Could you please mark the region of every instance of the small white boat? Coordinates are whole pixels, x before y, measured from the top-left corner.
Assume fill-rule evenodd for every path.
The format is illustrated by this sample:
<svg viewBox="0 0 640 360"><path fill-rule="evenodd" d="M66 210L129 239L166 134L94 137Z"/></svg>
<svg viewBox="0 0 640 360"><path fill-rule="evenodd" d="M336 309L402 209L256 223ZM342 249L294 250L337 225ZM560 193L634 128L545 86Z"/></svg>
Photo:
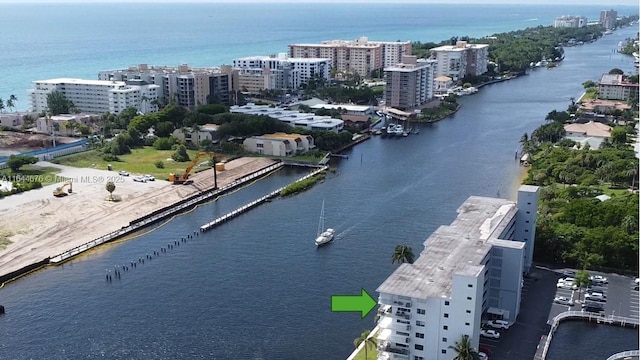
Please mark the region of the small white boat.
<svg viewBox="0 0 640 360"><path fill-rule="evenodd" d="M324 200L323 200L320 217L318 229L318 233L315 242L316 246L320 246L326 244L330 242L334 239L335 230L331 228L327 228L327 229L323 231L324 227Z"/></svg>
<svg viewBox="0 0 640 360"><path fill-rule="evenodd" d="M387 134L392 135L394 135L396 132L397 125L393 123L392 123L388 125L386 129Z"/></svg>
<svg viewBox="0 0 640 360"><path fill-rule="evenodd" d="M397 124L395 127L394 132L395 135L403 135L404 133L404 129L402 125L401 124Z"/></svg>

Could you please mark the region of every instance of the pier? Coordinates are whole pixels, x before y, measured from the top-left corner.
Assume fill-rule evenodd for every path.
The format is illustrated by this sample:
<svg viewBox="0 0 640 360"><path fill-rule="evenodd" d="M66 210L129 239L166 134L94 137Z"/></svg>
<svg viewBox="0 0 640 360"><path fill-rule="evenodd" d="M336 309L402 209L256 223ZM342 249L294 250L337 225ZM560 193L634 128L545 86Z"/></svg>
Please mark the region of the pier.
<svg viewBox="0 0 640 360"><path fill-rule="evenodd" d="M210 230L242 214L257 206L266 202L278 196L285 187L281 187L266 195L240 207L208 223L201 226L199 231L204 232ZM313 172L302 177L294 182L298 182L306 179L316 175L328 169L328 166L324 165L326 166L319 167Z"/></svg>

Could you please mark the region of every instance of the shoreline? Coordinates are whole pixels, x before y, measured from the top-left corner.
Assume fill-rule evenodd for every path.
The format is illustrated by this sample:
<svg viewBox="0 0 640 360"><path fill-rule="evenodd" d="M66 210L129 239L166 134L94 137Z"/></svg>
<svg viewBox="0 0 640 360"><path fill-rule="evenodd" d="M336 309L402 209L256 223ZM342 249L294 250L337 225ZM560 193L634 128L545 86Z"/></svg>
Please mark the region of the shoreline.
<svg viewBox="0 0 640 360"><path fill-rule="evenodd" d="M53 197L51 193L56 184L16 195L21 199L0 210L0 229L11 232L8 238L12 243L0 252L0 284L15 280L50 263L51 259L85 245L85 250L125 237L165 218L181 213L206 200L208 196L214 196L241 185L239 181L281 162L265 158L238 158L227 163L224 171L218 172L217 179L220 192L213 190L213 179L211 169L192 175L192 185L174 185L166 181L158 180L146 183L137 183L124 178L117 184L115 193L122 197L122 201L116 203L104 201L104 183L78 183L73 194L60 198ZM92 173L102 177L112 173L105 170L74 168L57 165L62 170L61 174L73 177ZM179 211L167 212L177 204L183 204ZM86 246L93 242L94 247Z"/></svg>

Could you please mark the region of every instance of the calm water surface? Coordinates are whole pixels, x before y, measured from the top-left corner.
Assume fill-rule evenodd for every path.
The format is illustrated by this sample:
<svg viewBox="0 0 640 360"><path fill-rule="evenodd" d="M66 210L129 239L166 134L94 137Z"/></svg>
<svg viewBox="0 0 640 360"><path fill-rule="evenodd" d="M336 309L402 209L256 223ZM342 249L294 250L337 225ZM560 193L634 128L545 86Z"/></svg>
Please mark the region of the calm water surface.
<svg viewBox="0 0 640 360"><path fill-rule="evenodd" d="M265 204L122 275L121 281L105 282L105 271L150 253L192 231L213 218L262 195L304 174L287 169L177 219L140 238L108 246L61 266L49 268L9 284L0 291L0 302L6 306L7 314L0 318L0 359L342 359L352 351L354 338L374 324L372 315L362 321L357 314L330 313L331 294L356 294L363 287L371 292L395 269L390 260L395 244L407 244L419 252L425 238L439 226L455 219L456 209L470 195L499 196L514 199L521 169L513 157L521 135L538 127L551 109L565 110L570 98L581 95L581 83L615 67L632 70L631 59L611 52L620 40L634 35L635 30L628 27L593 44L567 49L565 62L553 70L541 69L515 80L486 87L476 95L461 99L462 109L450 119L421 128L420 134L400 139L372 138L348 152L350 158L334 164L336 171L323 182L303 194ZM318 249L313 245L322 200L326 202L327 225L337 229L337 239L332 245ZM553 346L572 348L577 359L588 358L570 341L558 336ZM621 351L612 342L606 353ZM604 341L603 352L610 342Z"/></svg>

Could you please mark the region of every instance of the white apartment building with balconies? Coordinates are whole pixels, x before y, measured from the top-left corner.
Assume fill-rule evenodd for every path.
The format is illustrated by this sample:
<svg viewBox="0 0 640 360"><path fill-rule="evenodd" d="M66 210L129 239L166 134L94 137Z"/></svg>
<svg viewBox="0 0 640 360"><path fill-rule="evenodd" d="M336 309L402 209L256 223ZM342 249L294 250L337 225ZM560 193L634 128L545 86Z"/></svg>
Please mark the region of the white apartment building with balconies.
<svg viewBox="0 0 640 360"><path fill-rule="evenodd" d="M243 106L230 106L230 113L238 113L254 115L262 115L270 117L294 127L299 127L311 130L315 130L339 132L344 128L344 121L340 119L335 119L328 116L319 116L312 113L303 113L278 107L271 107L267 105L257 105L250 103Z"/></svg>
<svg viewBox="0 0 640 360"><path fill-rule="evenodd" d="M59 78L55 79L35 81L34 86L29 92L32 112L43 112L47 110L47 95L54 91L59 91L69 100L73 102L74 106L83 113L105 113L110 112L116 114L128 107L133 107L141 111L154 112L158 110L154 102L158 98L159 86L134 82L134 86L122 81L89 80L69 78Z"/></svg>
<svg viewBox="0 0 640 360"><path fill-rule="evenodd" d="M238 86L240 90L255 94L261 90L288 89L296 90L302 87L312 78L320 78L326 81L330 80L331 64L331 60L327 58L304 58L288 57L286 53L281 53L276 56L254 56L239 58L233 60L233 66L238 72Z"/></svg>
<svg viewBox="0 0 640 360"><path fill-rule="evenodd" d="M446 76L451 77L453 81L461 80L466 74L476 75L480 75L487 72L489 44L470 44L465 41L457 41L455 45L445 45L431 49L432 59L437 60L437 65L436 76Z"/></svg>
<svg viewBox="0 0 640 360"><path fill-rule="evenodd" d="M556 17L554 21L554 27L559 28L563 27L574 28L585 27L588 22L586 16L572 16L567 15L563 16Z"/></svg>
<svg viewBox="0 0 640 360"><path fill-rule="evenodd" d="M417 59L415 56L403 55L402 62L390 67L384 68L385 84L385 105L400 110L413 110L432 100L434 96L434 86L436 67L436 60Z"/></svg>
<svg viewBox="0 0 640 360"><path fill-rule="evenodd" d="M519 313L523 275L529 271L535 236L535 225L539 187L523 185L519 189L517 203L503 199L471 196L459 208L457 217L450 225L439 227L424 243L425 248L413 264L403 264L379 286L379 332L377 336L380 360L397 359L416 360L449 360L455 355L449 347L466 335L470 338L473 347L478 348L483 314L501 314L503 319L513 323Z"/></svg>

